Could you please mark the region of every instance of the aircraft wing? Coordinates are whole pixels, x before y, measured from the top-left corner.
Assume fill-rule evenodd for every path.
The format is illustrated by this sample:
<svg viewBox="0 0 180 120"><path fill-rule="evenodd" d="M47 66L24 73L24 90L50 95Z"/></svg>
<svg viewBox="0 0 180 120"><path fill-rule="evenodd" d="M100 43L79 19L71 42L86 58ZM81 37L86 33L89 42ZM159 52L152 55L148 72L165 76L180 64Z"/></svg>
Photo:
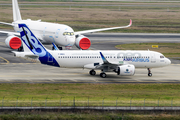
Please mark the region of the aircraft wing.
<svg viewBox="0 0 180 120"><path fill-rule="evenodd" d="M132 20L130 18L130 22L129 25L125 26L118 27L106 28L98 29L88 30L75 32L75 35L83 34L87 33L91 33L96 32L109 30L118 29L130 27L132 24Z"/></svg>
<svg viewBox="0 0 180 120"><path fill-rule="evenodd" d="M20 33L16 32L3 31L0 31L0 33L8 34L18 36L20 36Z"/></svg>
<svg viewBox="0 0 180 120"><path fill-rule="evenodd" d="M109 67L111 69L116 69L117 66L121 65L123 65L117 62L109 62L104 56L100 51L100 53L101 57L103 61L102 63L94 63L85 65L84 68L93 69L102 69L106 67Z"/></svg>

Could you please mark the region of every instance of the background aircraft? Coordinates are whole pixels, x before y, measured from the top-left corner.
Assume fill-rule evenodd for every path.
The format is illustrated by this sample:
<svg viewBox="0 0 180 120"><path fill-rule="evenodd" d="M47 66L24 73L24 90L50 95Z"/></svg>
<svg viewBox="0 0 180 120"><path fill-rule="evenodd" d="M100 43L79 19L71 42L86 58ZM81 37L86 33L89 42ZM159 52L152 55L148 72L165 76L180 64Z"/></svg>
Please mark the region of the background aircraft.
<svg viewBox="0 0 180 120"><path fill-rule="evenodd" d="M150 70L150 68L162 67L171 64L171 61L162 54L158 52L150 51L125 51L119 50L113 51L109 51L103 50L105 51L96 50L86 51L74 50L70 51L64 50L62 51L58 50L54 51L46 49L25 24L19 24L19 28L24 49L24 52L15 52L14 50L14 55L17 57L23 57L28 59L32 59L35 61L39 61L43 64L59 67L80 68L84 68L93 69L89 72L91 76L96 74L95 69L98 69L102 71L100 75L101 77L105 78L106 76L106 72L112 71L122 76L129 76L134 75L135 71L135 68L147 68L148 70L148 76L152 76L152 74Z"/></svg>
<svg viewBox="0 0 180 120"><path fill-rule="evenodd" d="M89 33L93 33L94 32L110 30L124 28L130 27L132 23L131 19L130 22L130 24L126 26L98 29L89 30L74 32L74 30L70 27L66 25L62 24L58 24L45 22L41 22L41 20L35 21L29 19L25 20L22 20L18 4L17 0L12 0L13 12L13 21L15 22L10 23L0 22L0 24L10 25L10 26L14 27L15 32L1 31L0 32L0 33L4 33L8 34L8 36L5 41L6 45L11 48L14 49L18 49L22 46L21 41L19 37L20 35L19 33L20 31L18 27L18 24L23 23L27 25L33 32L40 41L44 44L51 44L53 43L57 45L57 47L59 46L59 49L63 49L60 46L65 46L66 49L69 49L75 44L77 48L82 49L84 50L89 48L91 44L91 42L88 38L81 34Z"/></svg>

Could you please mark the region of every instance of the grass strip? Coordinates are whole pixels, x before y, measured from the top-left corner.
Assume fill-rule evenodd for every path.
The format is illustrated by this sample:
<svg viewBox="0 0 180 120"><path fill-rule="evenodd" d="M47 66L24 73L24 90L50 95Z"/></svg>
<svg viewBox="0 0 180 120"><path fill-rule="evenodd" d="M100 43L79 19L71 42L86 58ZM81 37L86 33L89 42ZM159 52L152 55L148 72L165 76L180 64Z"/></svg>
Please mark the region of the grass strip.
<svg viewBox="0 0 180 120"><path fill-rule="evenodd" d="M13 112L9 113L5 112L1 112L0 117L1 120L20 120L18 119L27 120L50 120L48 119L55 120L179 120L180 115L176 112L177 113L168 113L164 112L158 113L136 112L132 113L116 112L103 112L93 111L89 111L83 110L85 111L71 112L72 111L66 112L61 112L63 111L55 112L42 112L38 111L20 112Z"/></svg>
<svg viewBox="0 0 180 120"><path fill-rule="evenodd" d="M80 83L74 84L24 84L17 84L0 84L0 102L1 100L0 106L74 106L74 97L75 99L75 105L78 106L116 106L116 100L117 102L117 106L130 106L130 101L132 97L131 106L158 106L158 98L159 100L159 106L180 106L180 98L179 94L180 90L180 84L78 84Z"/></svg>
<svg viewBox="0 0 180 120"><path fill-rule="evenodd" d="M158 3L158 5L154 5L155 3L140 3L133 3L112 2L114 3L106 2L97 2L93 3L79 2L56 2L53 4L66 4L63 6L58 6L60 5L55 6L48 2L43 2L47 4L42 6L36 5L21 5L20 8L21 14L23 19L30 19L35 20L42 19L42 21L50 22L54 23L55 22L61 24L66 24L72 27L76 31L86 30L90 29L103 28L111 27L124 26L129 24L129 19L133 19L133 23L131 27L124 29L120 29L109 31L104 32L117 32L150 33L180 33L179 19L180 7L178 7L180 3L170 3L168 8L167 3ZM12 21L12 5L1 5L0 10L0 21L11 23ZM10 29L10 27L0 25L0 29ZM108 6L109 4L116 5L114 6ZM32 2L24 2L28 4ZM37 3L34 0L33 3ZM24 3L23 1L19 3ZM40 2L36 4L41 4ZM81 4L77 6L76 4ZM95 5L98 4L98 6Z"/></svg>

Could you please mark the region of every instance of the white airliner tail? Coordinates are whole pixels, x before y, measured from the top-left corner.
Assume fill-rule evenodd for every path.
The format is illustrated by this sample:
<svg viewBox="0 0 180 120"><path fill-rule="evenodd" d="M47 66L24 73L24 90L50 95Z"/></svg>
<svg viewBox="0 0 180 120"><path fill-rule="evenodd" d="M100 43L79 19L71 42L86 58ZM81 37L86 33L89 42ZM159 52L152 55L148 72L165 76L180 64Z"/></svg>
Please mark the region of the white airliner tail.
<svg viewBox="0 0 180 120"><path fill-rule="evenodd" d="M22 20L19 8L17 0L12 0L13 12L13 21L15 21Z"/></svg>

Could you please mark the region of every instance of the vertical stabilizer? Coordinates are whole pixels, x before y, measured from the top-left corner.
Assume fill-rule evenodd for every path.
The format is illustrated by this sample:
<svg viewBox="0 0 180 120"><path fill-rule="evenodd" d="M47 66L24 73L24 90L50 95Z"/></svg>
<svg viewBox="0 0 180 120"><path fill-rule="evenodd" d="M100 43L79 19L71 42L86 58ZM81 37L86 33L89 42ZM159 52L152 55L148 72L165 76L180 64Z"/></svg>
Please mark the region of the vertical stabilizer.
<svg viewBox="0 0 180 120"><path fill-rule="evenodd" d="M49 50L46 49L42 44L35 36L32 32L26 25L27 24L19 24L21 39L23 43L24 51L25 52L29 52L31 51L35 56L39 56L39 61L43 64L44 64L60 67L60 66L56 60L53 56L53 54L52 56L53 52Z"/></svg>
<svg viewBox="0 0 180 120"><path fill-rule="evenodd" d="M19 8L17 0L12 0L13 12L13 21L15 21L22 20Z"/></svg>

